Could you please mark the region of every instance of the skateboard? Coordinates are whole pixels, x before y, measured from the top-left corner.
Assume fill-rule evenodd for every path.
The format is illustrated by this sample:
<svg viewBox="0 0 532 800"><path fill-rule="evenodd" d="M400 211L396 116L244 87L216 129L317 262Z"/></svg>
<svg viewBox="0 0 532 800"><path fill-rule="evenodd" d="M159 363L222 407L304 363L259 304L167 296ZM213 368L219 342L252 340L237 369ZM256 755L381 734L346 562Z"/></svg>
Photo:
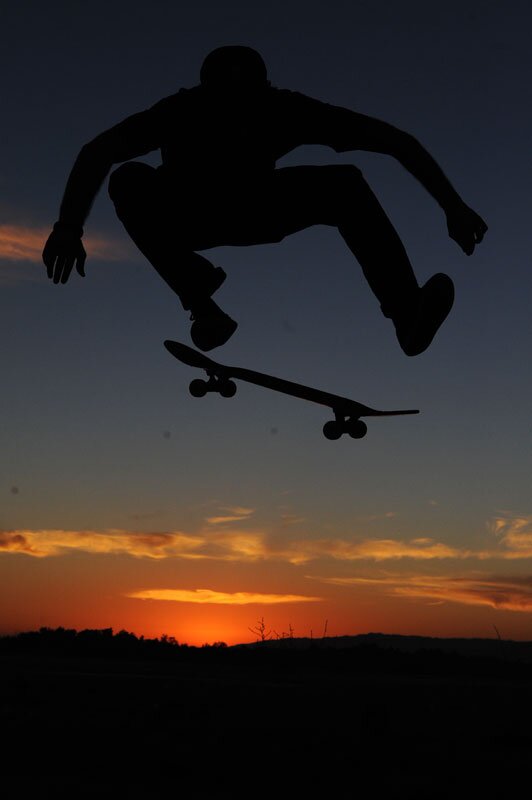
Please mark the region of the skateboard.
<svg viewBox="0 0 532 800"><path fill-rule="evenodd" d="M367 426L359 417L375 417L417 414L420 410L393 410L387 411L377 410L347 398L270 375L244 368L227 366L218 363L193 348L173 340L166 340L164 344L166 348L176 359L189 366L204 370L209 380L193 379L189 386L190 393L195 397L202 397L211 392L217 393L224 397L232 397L236 393L237 387L233 379L242 380L252 384L328 407L333 411L335 419L326 422L323 428L324 437L331 440L339 439L344 433L355 439L361 439L367 434Z"/></svg>

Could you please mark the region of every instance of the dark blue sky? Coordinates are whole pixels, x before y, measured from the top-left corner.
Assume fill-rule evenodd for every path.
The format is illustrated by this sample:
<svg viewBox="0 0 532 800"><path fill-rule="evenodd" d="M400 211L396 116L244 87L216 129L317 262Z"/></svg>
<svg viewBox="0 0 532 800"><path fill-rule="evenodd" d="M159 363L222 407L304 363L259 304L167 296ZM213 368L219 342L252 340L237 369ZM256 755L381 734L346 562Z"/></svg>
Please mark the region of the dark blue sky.
<svg viewBox="0 0 532 800"><path fill-rule="evenodd" d="M319 226L272 246L211 250L212 259L229 273L219 301L240 326L220 358L338 392L377 407L420 407L420 417L374 421L364 441L327 442L321 435L322 409L243 385L234 400L189 398L190 371L173 361L161 344L166 337L188 341L189 323L172 293L128 243L104 190L98 197L85 230L123 253L116 259L88 255L86 280L73 275L66 287L49 284L37 257L11 258L4 244L0 260L0 329L2 340L0 530L196 530L207 506L253 507L260 529L270 530L280 509L306 521L305 537L364 536L367 517L383 518L376 535L404 540L424 536L456 546L480 547L495 516L531 520L531 482L530 165L532 60L529 41L532 13L527 2L283 2L172 3L90 2L11 3L3 12L0 54L2 111L0 222L27 242L54 223L68 172L80 147L101 131L182 87L197 84L200 65L208 51L223 44L247 44L262 52L273 84L384 119L416 136L435 157L465 201L486 219L490 231L470 259L448 238L442 210L402 167L387 156L302 147L282 163L356 163L364 172L402 237L421 283L440 270L452 275L458 293L454 310L429 351L415 360L404 357L348 249L334 230ZM490 570L517 571L514 560ZM444 569L457 574L455 562Z"/></svg>

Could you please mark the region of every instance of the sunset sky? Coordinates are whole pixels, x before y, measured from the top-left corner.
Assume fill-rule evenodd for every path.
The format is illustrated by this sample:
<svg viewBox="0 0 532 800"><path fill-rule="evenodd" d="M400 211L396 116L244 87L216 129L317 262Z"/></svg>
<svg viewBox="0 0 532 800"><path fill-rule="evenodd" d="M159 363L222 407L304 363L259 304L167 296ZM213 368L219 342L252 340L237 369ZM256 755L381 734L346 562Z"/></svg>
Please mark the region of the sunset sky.
<svg viewBox="0 0 532 800"><path fill-rule="evenodd" d="M49 626L124 629L148 636L167 634L191 644L252 641L251 629L263 616L268 630L302 636L341 635L368 632L493 637L532 639L532 592L531 161L532 9L525 0L432 3L420 0L398 2L197 0L193 3L32 0L3 8L1 39L0 278L1 390L0 399L0 634ZM305 146L279 164L354 163L363 170L405 243L420 283L442 270L455 280L457 302L430 350L417 358L406 358L337 230L319 225L274 245L215 249L204 253L229 276L216 299L240 324L236 335L213 357L342 394L377 408L420 408L419 416L370 420L366 439L329 441L320 433L328 410L242 383L234 399L190 397L187 384L197 373L174 360L162 345L168 337L190 344L189 321L178 300L129 241L103 189L85 226L86 279L74 274L65 287L47 281L41 250L55 220L67 176L81 145L126 117L197 81L205 54L226 43L255 47L265 59L272 84L386 120L414 135L436 159L462 197L490 226L484 241L469 259L448 236L443 212L412 176L388 156ZM159 164L157 151L143 160Z"/></svg>

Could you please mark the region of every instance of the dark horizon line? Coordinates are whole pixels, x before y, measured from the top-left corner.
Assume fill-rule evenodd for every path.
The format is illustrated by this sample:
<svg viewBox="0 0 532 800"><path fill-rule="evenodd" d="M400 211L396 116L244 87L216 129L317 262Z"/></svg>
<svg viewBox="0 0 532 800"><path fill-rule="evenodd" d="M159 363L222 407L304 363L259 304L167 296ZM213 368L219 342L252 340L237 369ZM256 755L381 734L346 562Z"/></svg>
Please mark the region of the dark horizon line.
<svg viewBox="0 0 532 800"><path fill-rule="evenodd" d="M448 643L455 642L472 643L476 642L499 643L514 643L518 645L532 645L532 639L509 639L501 637L497 630L497 635L491 637L469 636L437 636L418 634L406 634L371 631L365 633L332 635L328 634L317 636L270 636L262 640L257 638L252 641L244 641L229 645L219 640L201 645L191 645L176 639L173 635L163 633L158 637L149 637L122 629L116 631L112 627L98 628L86 628L80 629L61 626L54 628L42 625L39 629L14 631L10 633L0 631L0 641L19 637L49 634L88 635L98 635L112 639L121 637L140 642L157 642L189 647L202 647L223 644L227 647L234 648L265 643L289 642L306 642L313 643L327 641L374 639L383 641L388 640L435 642Z"/></svg>

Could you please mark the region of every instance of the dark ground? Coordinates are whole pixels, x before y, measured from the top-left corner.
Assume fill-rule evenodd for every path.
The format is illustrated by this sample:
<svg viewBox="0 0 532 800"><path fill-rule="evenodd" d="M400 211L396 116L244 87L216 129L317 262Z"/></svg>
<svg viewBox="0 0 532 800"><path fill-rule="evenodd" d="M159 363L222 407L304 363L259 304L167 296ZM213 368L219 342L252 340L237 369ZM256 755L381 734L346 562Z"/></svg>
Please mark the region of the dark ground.
<svg viewBox="0 0 532 800"><path fill-rule="evenodd" d="M161 652L91 654L36 646L0 651L0 711L4 743L1 749L1 781L27 793L47 797L62 793L72 797L107 796L128 797L134 792L149 798L175 796L187 786L186 797L253 795L279 791L307 793L308 789L336 798L359 797L365 784L373 795L443 798L510 797L522 778L528 786L532 759L532 666L525 657L507 650L493 656L472 656L432 649L384 648L368 641L355 648L298 646L288 640L273 646L237 648L184 648L168 646Z"/></svg>

